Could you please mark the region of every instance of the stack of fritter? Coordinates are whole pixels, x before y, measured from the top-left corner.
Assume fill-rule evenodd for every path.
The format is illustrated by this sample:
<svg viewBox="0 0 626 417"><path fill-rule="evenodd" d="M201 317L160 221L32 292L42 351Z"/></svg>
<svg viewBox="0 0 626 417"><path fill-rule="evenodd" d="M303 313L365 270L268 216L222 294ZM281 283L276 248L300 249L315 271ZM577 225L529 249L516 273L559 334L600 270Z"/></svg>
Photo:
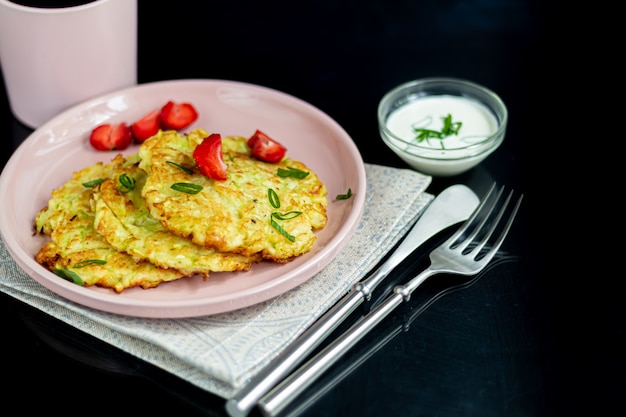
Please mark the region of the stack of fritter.
<svg viewBox="0 0 626 417"><path fill-rule="evenodd" d="M36 255L36 261L63 277L82 285L94 285L111 288L119 293L130 287L152 288L161 283L195 275L206 277L212 272L245 271L264 259L280 263L286 262L311 250L316 239L315 231L326 226L327 189L316 174L300 162L285 158L280 163L267 163L251 157L246 137L223 137L222 154L228 168L226 181L215 181L199 173L193 158L193 150L209 134L201 128L187 134L170 131L161 132L141 144L138 154L128 157L117 155L109 164L99 163L74 173L72 178L60 188L53 191L47 206L37 214L34 224L38 233L49 234L51 239ZM279 175L279 171L296 172L303 175Z"/></svg>

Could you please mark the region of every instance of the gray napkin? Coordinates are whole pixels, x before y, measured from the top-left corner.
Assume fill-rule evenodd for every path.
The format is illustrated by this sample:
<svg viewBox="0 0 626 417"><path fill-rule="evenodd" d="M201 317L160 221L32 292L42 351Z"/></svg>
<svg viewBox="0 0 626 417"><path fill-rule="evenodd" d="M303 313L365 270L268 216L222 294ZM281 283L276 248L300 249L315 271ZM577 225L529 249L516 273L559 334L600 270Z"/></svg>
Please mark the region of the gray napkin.
<svg viewBox="0 0 626 417"><path fill-rule="evenodd" d="M0 290L103 341L157 366L201 388L228 399L238 392L246 382L274 358L300 334L345 294L376 265L410 228L434 196L424 192L432 178L410 170L366 164L367 192L364 214L356 232L347 245L326 268L304 283L290 291L264 302L234 311L215 315L181 319L151 319L132 317L103 312L76 304L58 296L39 284L20 269L7 252L4 242L0 240Z"/></svg>

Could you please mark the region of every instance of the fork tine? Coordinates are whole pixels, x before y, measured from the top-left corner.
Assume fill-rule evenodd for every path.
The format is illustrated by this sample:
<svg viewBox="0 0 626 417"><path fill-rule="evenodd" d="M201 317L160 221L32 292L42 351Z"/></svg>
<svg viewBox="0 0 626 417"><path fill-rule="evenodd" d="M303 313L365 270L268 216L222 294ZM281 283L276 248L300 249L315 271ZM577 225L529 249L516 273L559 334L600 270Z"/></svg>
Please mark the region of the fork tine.
<svg viewBox="0 0 626 417"><path fill-rule="evenodd" d="M477 254L481 251L497 227L512 197L513 191L511 191L502 205L500 209L492 223L491 227L487 230L479 243L472 247L468 254L474 252ZM485 217L481 223L480 228L482 229L487 220L491 215L491 210ZM500 189L497 200L499 200L503 191L503 188ZM472 239L477 235L479 227L473 234ZM496 205L496 201L494 201L492 205L492 212Z"/></svg>
<svg viewBox="0 0 626 417"><path fill-rule="evenodd" d="M502 187L494 197L495 183L471 216L452 237L434 249L430 254L431 265L404 284L394 287L392 293L373 309L359 319L336 339L319 352L262 398L259 403L264 415L274 416L279 413L311 384L386 317L402 303L408 301L413 293L425 280L434 275L444 273L467 275L475 275L484 270L502 244L515 218L523 196L519 197L504 226L500 224L512 198L512 190L503 203L499 204L504 188ZM479 258L480 252L498 228L502 228L500 234L484 256ZM478 236L481 241L478 247L478 253L474 254L474 247L468 252L458 248L473 240ZM478 219L479 224L472 229L470 238L463 237L467 230ZM455 247L456 241L464 241ZM482 229L488 229L486 234Z"/></svg>
<svg viewBox="0 0 626 417"><path fill-rule="evenodd" d="M478 216L483 210L483 209L489 200L497 184L493 183L484 198L480 202L478 206L471 215L463 224L443 245L450 247L454 245L459 243L464 234L466 233L470 226L474 224ZM473 230L475 231L480 228L477 227ZM491 211L491 207L489 207L488 211Z"/></svg>
<svg viewBox="0 0 626 417"><path fill-rule="evenodd" d="M482 257L480 261L485 263L490 261L499 249L508 233L520 207L523 197L523 193L518 199L514 207L511 212L507 221L498 237L491 246L488 252ZM511 190L497 217L497 218L485 237L478 246L481 248L477 249L480 251L492 234L498 225L508 205L513 194L513 190Z"/></svg>
<svg viewBox="0 0 626 417"><path fill-rule="evenodd" d="M491 216L502 194L504 187L501 187L495 197L491 198L491 192L484 198L486 205L488 200L490 202L485 209L486 213L482 214L482 218L480 221L474 228L470 234L465 238L463 242L459 242L455 249L465 254L467 248L474 240L481 231ZM494 225L498 224L499 218L494 222ZM487 239L483 240L482 244L483 246ZM495 183L492 187L492 190L495 189ZM487 233L486 238L490 237ZM472 252L471 249L467 254ZM488 232L491 233L492 231Z"/></svg>
<svg viewBox="0 0 626 417"><path fill-rule="evenodd" d="M262 398L258 403L265 415L273 416L280 412L341 357L402 303L408 301L413 293L425 280L434 275L442 273L473 275L483 271L500 247L510 229L521 203L523 195L519 197L504 226L500 224L512 198L512 190L503 203L499 204L504 188L500 188L495 198L492 194L495 188L495 183L471 216L452 237L434 249L430 254L431 265L404 284L394 287L393 292L372 310L360 318L336 339L319 352ZM484 256L479 256L484 247L498 228L502 228L500 234ZM469 252L465 252L466 242L470 242L480 235L481 242L477 245L479 250L474 254L474 246ZM478 219L479 224L472 229L470 238L462 238L468 229ZM486 233L482 230L487 223ZM462 239L462 244L454 245ZM499 205L501 210L495 210Z"/></svg>

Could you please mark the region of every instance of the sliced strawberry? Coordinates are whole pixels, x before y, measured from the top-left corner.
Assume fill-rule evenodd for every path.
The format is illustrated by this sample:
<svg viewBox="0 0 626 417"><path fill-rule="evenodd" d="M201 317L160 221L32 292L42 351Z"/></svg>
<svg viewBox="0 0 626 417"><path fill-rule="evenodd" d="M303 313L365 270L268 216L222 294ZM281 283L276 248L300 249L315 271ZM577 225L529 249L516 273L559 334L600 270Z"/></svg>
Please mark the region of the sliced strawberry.
<svg viewBox="0 0 626 417"><path fill-rule="evenodd" d="M130 129L126 123L124 122L117 124L112 124L106 123L98 126L92 130L89 140L92 146L96 149L101 151L116 150L123 150L129 147L132 140L132 134Z"/></svg>
<svg viewBox="0 0 626 417"><path fill-rule="evenodd" d="M282 145L259 130L255 130L257 131L249 138L248 143L252 156L260 160L272 163L277 163L285 156L287 149Z"/></svg>
<svg viewBox="0 0 626 417"><path fill-rule="evenodd" d="M192 104L188 103L176 103L170 100L161 108L159 118L162 129L180 130L188 126L198 118L198 112Z"/></svg>
<svg viewBox="0 0 626 417"><path fill-rule="evenodd" d="M226 174L228 166L224 163L222 151L222 142L220 134L211 134L202 141L195 149L193 153L193 156L197 166L201 173L207 177L216 180L226 180L227 178Z"/></svg>
<svg viewBox="0 0 626 417"><path fill-rule="evenodd" d="M133 123L130 127L134 139L140 143L143 143L147 139L155 135L159 131L160 127L160 122L159 118L161 111L160 109L157 109L145 115L141 118Z"/></svg>

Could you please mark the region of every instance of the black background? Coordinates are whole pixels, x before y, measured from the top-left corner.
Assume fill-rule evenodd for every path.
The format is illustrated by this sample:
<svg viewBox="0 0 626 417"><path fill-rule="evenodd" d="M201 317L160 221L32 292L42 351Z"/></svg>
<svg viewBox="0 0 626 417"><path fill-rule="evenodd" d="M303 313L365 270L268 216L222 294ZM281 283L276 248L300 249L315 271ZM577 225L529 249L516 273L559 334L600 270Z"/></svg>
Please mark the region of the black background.
<svg viewBox="0 0 626 417"><path fill-rule="evenodd" d="M380 140L376 119L377 102L391 87L422 77L447 76L472 80L497 92L508 106L510 117L505 143L476 169L452 179L434 179L429 191L435 193L454 182L482 185L487 177L525 194L522 211L504 248L518 260L496 266L470 287L440 299L412 321L411 325L302 414L313 416L519 416L622 415L626 408L623 402L625 359L624 306L615 292L574 279L586 271L570 266L579 261L580 242L567 237L569 251L556 244L573 218L578 219L589 188L581 185L586 172L572 175L567 158L557 151L553 136L556 116L568 105L566 76L557 40L566 39L559 16L550 3L537 0L482 0L207 2L184 0L163 3L139 0L139 83L173 79L205 78L236 80L272 87L307 101L333 117L351 135L367 163L406 167ZM4 404L26 412L59 412L65 415L82 415L94 412L132 414L223 415L223 401L30 310L2 294ZM0 122L3 165L17 145L32 131L12 118L3 87L0 83ZM438 287L433 285L385 326L390 331L405 322ZM375 334L352 354L353 358L377 340Z"/></svg>

